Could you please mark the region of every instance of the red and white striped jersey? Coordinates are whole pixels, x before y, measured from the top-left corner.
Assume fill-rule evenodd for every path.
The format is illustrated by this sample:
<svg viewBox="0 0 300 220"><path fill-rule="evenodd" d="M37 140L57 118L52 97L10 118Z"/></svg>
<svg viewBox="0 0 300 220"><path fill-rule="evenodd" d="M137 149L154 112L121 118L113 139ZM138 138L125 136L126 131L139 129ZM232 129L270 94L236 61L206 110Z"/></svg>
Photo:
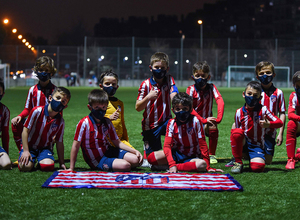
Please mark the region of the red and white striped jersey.
<svg viewBox="0 0 300 220"><path fill-rule="evenodd" d="M164 150L170 167L176 164L172 156L171 149L175 149L187 156L192 157L202 157L206 162L209 168L209 163L208 148L205 140L205 136L202 123L198 120L196 116L191 115L189 121L186 123L178 125L176 118L170 119L167 126L165 138L166 140L164 144Z"/></svg>
<svg viewBox="0 0 300 220"><path fill-rule="evenodd" d="M297 94L295 93L297 92L292 92L290 95L289 99L288 114L288 119L291 120L297 121L300 122L300 105Z"/></svg>
<svg viewBox="0 0 300 220"><path fill-rule="evenodd" d="M197 90L194 83L194 85L189 86L186 91L186 93L193 97L193 107L198 114L203 118L206 119L213 116L212 107L213 109L213 100L214 98L217 104L218 113L216 123L220 123L223 117L224 111L224 102L222 97L218 90L214 84L207 84L206 88L203 90ZM203 123L206 123L206 120L204 120Z"/></svg>
<svg viewBox="0 0 300 220"><path fill-rule="evenodd" d="M59 112L54 118L49 117L48 105L43 106L38 106L33 108L23 126L30 130L28 137L28 143L29 149L41 149L48 146L52 147L54 140L59 142L63 142L64 129L65 125L64 120Z"/></svg>
<svg viewBox="0 0 300 220"><path fill-rule="evenodd" d="M3 148L7 153L8 155L9 151L9 128L10 112L8 108L3 104L0 101L0 130L2 142L2 146Z"/></svg>
<svg viewBox="0 0 300 220"><path fill-rule="evenodd" d="M263 91L262 94L261 104L267 107L274 115L278 116L278 113L287 111L286 110L284 96L282 91L272 85L267 92ZM276 138L276 129L272 128L268 128L265 132L270 136L274 138Z"/></svg>
<svg viewBox="0 0 300 220"><path fill-rule="evenodd" d="M259 105L257 108L253 109L248 109L244 106L236 111L235 118L235 124L236 128L240 128L243 130L247 140L251 143L255 145L257 145L263 148L264 144L264 139L265 129L263 128L259 125L259 121L264 119L265 115L270 122L270 128L278 128L282 126L283 124L281 120L276 116L271 113L266 106Z"/></svg>
<svg viewBox="0 0 300 220"><path fill-rule="evenodd" d="M154 128L164 123L168 119L172 118L171 111L171 104L170 95L173 91L173 87L175 84L174 78L170 75L166 75L166 82L161 86L155 82L152 78L150 78L142 82L139 89L138 94L137 100L141 101L148 95L153 87L158 93L158 98L155 100L150 100L147 105L143 113L142 128L144 130L149 130Z"/></svg>
<svg viewBox="0 0 300 220"><path fill-rule="evenodd" d="M51 80L45 88L40 86L40 84L37 84L31 87L30 88L28 92L27 98L26 100L24 110L18 115L21 116L23 118L27 117L32 109L37 106L46 106L44 105L48 104L48 99L49 95L51 95L56 86L53 83L52 85Z"/></svg>
<svg viewBox="0 0 300 220"><path fill-rule="evenodd" d="M81 142L81 147L83 154L84 159L89 166L96 168L102 158L110 145L110 143L107 137L111 140L117 140L119 139L114 127L110 120L107 118L103 118L104 122L96 123L92 116L88 115L79 121L76 128L74 139L76 141Z"/></svg>

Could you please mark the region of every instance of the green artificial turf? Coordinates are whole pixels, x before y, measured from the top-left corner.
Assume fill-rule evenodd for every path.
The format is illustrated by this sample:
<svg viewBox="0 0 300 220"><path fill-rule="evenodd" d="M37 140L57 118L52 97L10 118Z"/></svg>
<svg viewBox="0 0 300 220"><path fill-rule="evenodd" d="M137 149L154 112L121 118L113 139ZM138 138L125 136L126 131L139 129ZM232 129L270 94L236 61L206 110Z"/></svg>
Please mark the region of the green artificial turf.
<svg viewBox="0 0 300 220"><path fill-rule="evenodd" d="M0 170L0 219L215 219L299 219L300 177L300 166L296 163L296 169L292 171L285 170L286 159L285 136L284 143L276 148L272 166L268 165L263 173L249 173L248 162L245 162L245 173L232 175L244 188L244 192L230 192L162 190L122 189L105 190L101 189L50 189L40 187L53 173L37 171L22 173L15 167L10 171ZM241 107L244 103L242 96L243 88L219 88L225 103L225 111L223 119L219 126L219 135L218 146L216 155L219 159L219 163L211 166L223 169L225 173L230 173L230 168L225 167L231 156L231 151L229 139L231 126L234 121L234 114L237 108ZM87 101L87 94L94 88L87 88L69 87L72 95L71 101L63 114L66 123L64 136L66 164L69 168L70 151L76 126L79 120L88 114ZM141 134L141 128L142 112L135 111L135 104L138 88L124 88L120 87L115 95L124 102L125 112L125 120L129 136L129 141L134 147L142 152L143 144ZM2 101L10 110L12 118L18 115L23 109L29 87L7 89ZM84 161L80 150L75 168L79 171L85 171L90 168ZM13 162L18 159L18 152L10 132L10 157ZM292 89L284 89L285 99L288 106L288 99ZM150 168L139 168L137 172L150 172ZM179 88L180 91L185 91L185 88ZM216 105L213 110L216 116Z"/></svg>

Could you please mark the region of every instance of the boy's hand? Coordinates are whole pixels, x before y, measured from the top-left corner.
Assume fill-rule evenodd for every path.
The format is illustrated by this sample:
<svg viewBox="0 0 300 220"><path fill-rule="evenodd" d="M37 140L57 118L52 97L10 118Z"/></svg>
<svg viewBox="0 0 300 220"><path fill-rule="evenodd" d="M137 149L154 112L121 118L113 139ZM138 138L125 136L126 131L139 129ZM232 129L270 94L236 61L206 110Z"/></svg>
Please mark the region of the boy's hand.
<svg viewBox="0 0 300 220"><path fill-rule="evenodd" d="M21 120L22 119L21 116L17 116L11 120L11 122L13 125L17 125Z"/></svg>
<svg viewBox="0 0 300 220"><path fill-rule="evenodd" d="M138 158L139 160L139 164L142 164L143 160L143 158L142 154L138 151L136 150L135 154Z"/></svg>
<svg viewBox="0 0 300 220"><path fill-rule="evenodd" d="M283 140L283 139L282 135L278 135L276 141L276 145L279 146L282 144Z"/></svg>
<svg viewBox="0 0 300 220"><path fill-rule="evenodd" d="M158 93L154 88L153 86L152 88L147 96L148 96L149 100L152 100L157 99L158 95L157 93Z"/></svg>
<svg viewBox="0 0 300 220"><path fill-rule="evenodd" d="M169 173L177 173L178 171L177 166L174 166L170 168L168 172Z"/></svg>
<svg viewBox="0 0 300 220"><path fill-rule="evenodd" d="M119 108L111 115L110 116L110 120L112 121L113 120L117 120L119 117L120 113L119 112Z"/></svg>
<svg viewBox="0 0 300 220"><path fill-rule="evenodd" d="M218 124L216 122L216 118L214 117L208 117L207 120L207 124L208 124L212 126Z"/></svg>
<svg viewBox="0 0 300 220"><path fill-rule="evenodd" d="M267 118L266 115L265 115L263 120L261 120L259 121L259 125L263 128L269 128L270 124L270 122Z"/></svg>
<svg viewBox="0 0 300 220"><path fill-rule="evenodd" d="M29 151L23 151L22 156L21 154L20 160L19 160L21 164L26 165L28 165L29 161L33 159L32 158L31 155Z"/></svg>

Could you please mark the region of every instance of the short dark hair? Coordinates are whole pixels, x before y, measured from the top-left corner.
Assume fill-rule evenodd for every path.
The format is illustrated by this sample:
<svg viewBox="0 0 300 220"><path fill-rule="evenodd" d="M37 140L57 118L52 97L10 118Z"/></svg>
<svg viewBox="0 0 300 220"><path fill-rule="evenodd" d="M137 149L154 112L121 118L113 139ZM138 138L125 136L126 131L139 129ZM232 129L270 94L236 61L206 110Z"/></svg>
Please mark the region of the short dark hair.
<svg viewBox="0 0 300 220"><path fill-rule="evenodd" d="M54 60L51 58L47 56L42 56L37 59L34 68L33 66L33 70L34 72L43 71L47 70L51 75L52 77L57 71L57 70L54 65Z"/></svg>
<svg viewBox="0 0 300 220"><path fill-rule="evenodd" d="M91 91L88 95L88 103L90 106L95 103L106 104L110 103L109 102L109 99L107 94L104 90L100 89L95 89Z"/></svg>
<svg viewBox="0 0 300 220"><path fill-rule="evenodd" d="M300 82L300 71L298 71L293 75L292 80L294 86L299 80Z"/></svg>
<svg viewBox="0 0 300 220"><path fill-rule="evenodd" d="M207 62L208 61L198 61L200 62L196 62L193 66L192 69L193 73L192 71L193 75L196 71L200 70L204 72L202 73L209 73L210 71L210 67Z"/></svg>
<svg viewBox="0 0 300 220"><path fill-rule="evenodd" d="M70 102L71 97L71 93L70 92L67 88L63 87L55 87L55 88L52 93L52 97L56 92L62 93L67 96L67 98Z"/></svg>
<svg viewBox="0 0 300 220"><path fill-rule="evenodd" d="M111 76L115 78L116 78L116 79L118 83L118 75L111 69L109 70L107 70L100 75L99 82L101 84L103 84L104 78L106 76Z"/></svg>
<svg viewBox="0 0 300 220"><path fill-rule="evenodd" d="M184 92L180 92L178 93L173 97L172 102L172 108L175 108L176 105L180 104L184 106L189 106L191 111L193 107L193 98L186 93Z"/></svg>
<svg viewBox="0 0 300 220"><path fill-rule="evenodd" d="M268 61L262 61L260 62L256 65L255 70L256 75L258 75L259 71L264 67L270 66L273 74L275 73L275 68L273 63Z"/></svg>
<svg viewBox="0 0 300 220"><path fill-rule="evenodd" d="M259 91L260 95L262 91L262 89L261 84L259 82L255 81L251 81L246 85L245 90L246 93L247 88L252 88Z"/></svg>

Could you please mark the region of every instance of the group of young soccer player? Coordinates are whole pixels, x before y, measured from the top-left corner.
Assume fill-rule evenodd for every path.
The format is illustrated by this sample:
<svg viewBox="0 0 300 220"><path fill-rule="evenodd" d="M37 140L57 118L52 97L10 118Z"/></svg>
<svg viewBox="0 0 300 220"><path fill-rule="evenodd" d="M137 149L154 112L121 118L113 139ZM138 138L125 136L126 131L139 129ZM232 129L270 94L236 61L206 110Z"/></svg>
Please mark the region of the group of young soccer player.
<svg viewBox="0 0 300 220"><path fill-rule="evenodd" d="M38 84L32 86L29 90L24 109L19 115L11 120L12 132L19 151L18 167L20 171L31 171L34 167L46 171L54 171L54 160L53 146L56 145L59 164L59 169L74 171L79 148L81 148L84 159L91 169L96 169L106 171L129 171L138 166L150 167L154 170L167 170L171 173L182 172L224 172L220 169L214 169L209 165L218 163L216 155L219 134L218 125L222 120L224 112L224 102L220 93L214 84L208 82L211 78L209 64L205 61L193 64L192 77L195 83L187 88L185 92L179 92L176 86L174 78L169 74L169 60L168 55L162 52L158 52L151 56L149 68L153 75L142 82L139 88L135 107L136 111L143 111L142 132L144 147L143 155L130 144L124 118L124 103L114 96L118 88L118 76L113 70L108 70L101 74L99 81L100 89L93 89L88 95L88 102L87 107L91 113L79 121L76 128L70 155L70 165L68 169L64 162L64 147L63 138L65 125L62 111L67 107L71 97L70 91L64 87L57 87L51 83L51 78L56 71L53 60L46 56L38 58L33 70L39 80ZM283 92L274 86L272 81L276 74L272 62L263 61L257 64L255 71L258 81L252 81L247 84L243 96L246 104L237 110L235 116L235 121L232 126L230 139L233 158L226 166L231 168L231 173L241 173L243 169L243 159L249 160L250 169L254 172L260 172L264 171L265 164L271 164L274 153L275 145L282 145L285 123L285 104ZM286 145L288 160L285 169L295 169L295 164L300 158L300 148L296 149L296 139L300 132L300 100L300 70L293 75L293 85L296 91L291 93L289 101ZM11 169L12 165L9 155L9 125L10 113L7 107L0 102L0 124L2 141L0 149L0 169ZM213 117L212 107L214 99L217 104L217 117ZM0 81L0 101L5 93L4 83ZM165 135L163 147L161 141L161 135ZM208 136L208 145L204 137ZM172 111L176 117L172 118Z"/></svg>

